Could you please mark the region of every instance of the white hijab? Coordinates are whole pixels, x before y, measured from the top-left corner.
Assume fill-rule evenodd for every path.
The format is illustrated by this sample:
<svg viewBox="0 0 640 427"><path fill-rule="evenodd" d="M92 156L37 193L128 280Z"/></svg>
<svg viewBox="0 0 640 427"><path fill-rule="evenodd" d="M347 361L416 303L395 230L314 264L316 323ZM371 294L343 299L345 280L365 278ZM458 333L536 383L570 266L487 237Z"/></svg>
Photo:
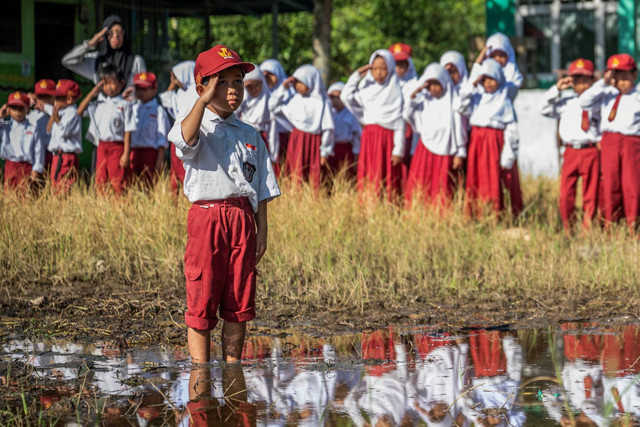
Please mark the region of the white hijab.
<svg viewBox="0 0 640 427"><path fill-rule="evenodd" d="M309 88L309 95L303 96L296 92L294 96L286 103L282 107L282 111L296 129L306 133L315 134L319 134L326 130L334 130L334 125L331 113L331 106L324 87L319 70L312 65L303 65L294 72L293 77Z"/></svg>
<svg viewBox="0 0 640 427"><path fill-rule="evenodd" d="M467 81L468 77L468 72L465 60L462 54L456 51L447 51L442 55L440 59L440 63L443 67L449 64L454 65L458 71L460 78L459 82L455 85L456 91Z"/></svg>
<svg viewBox="0 0 640 427"><path fill-rule="evenodd" d="M178 63L172 69L172 70L177 79L184 87L184 89L179 88L176 93L175 104L173 107L176 119L180 119L186 116L190 111L198 97L196 90L195 77L194 78L195 61L189 60Z"/></svg>
<svg viewBox="0 0 640 427"><path fill-rule="evenodd" d="M423 103L423 108L415 113L420 115L420 120L416 121L422 125L417 129L424 145L428 147L457 147L457 142L455 140L457 136L455 118L455 111L453 104L455 94L453 84L449 74L441 64L435 62L428 65L421 77L417 80L417 88L430 80L435 80L443 87L444 91L442 97L438 98L433 97L426 88L417 94L415 101Z"/></svg>
<svg viewBox="0 0 640 427"><path fill-rule="evenodd" d="M369 65L372 65L376 57L381 57L384 59L388 72L386 79L382 84L376 82L370 70L359 83L357 95L362 108L363 122L366 124L376 124L391 130L400 130L404 129L404 121L402 117L403 99L402 91L395 70L395 61L391 52L386 49L378 49L370 56ZM353 113L358 117L357 111Z"/></svg>
<svg viewBox="0 0 640 427"><path fill-rule="evenodd" d="M256 98L252 97L245 89L245 97L239 112L241 120L246 122L259 129L257 130L264 130L271 120L268 104L270 93L265 79L260 68L256 64L255 69L244 76L244 81L257 81L261 83L261 92Z"/></svg>
<svg viewBox="0 0 640 427"><path fill-rule="evenodd" d="M260 64L259 68L263 71L268 72L276 76L277 80L276 84L272 90L274 90L280 86L284 80L286 80L287 76L281 63L276 59L268 59Z"/></svg>
<svg viewBox="0 0 640 427"><path fill-rule="evenodd" d="M519 74L519 70L516 61L515 51L508 37L502 33L498 32L489 37L486 42L486 46L488 46L487 56L490 58L495 51L502 51L508 56L508 62L503 68L504 77L507 82L513 81L515 74Z"/></svg>
<svg viewBox="0 0 640 427"><path fill-rule="evenodd" d="M486 76L498 81L499 87L495 92L491 93L485 92L481 85L478 85L478 89L481 95L478 105L474 109L470 118L471 123L478 122L484 123L493 122L499 122L506 125L515 121L515 115L513 107L508 95L508 90L502 68L498 62L492 59L485 59L480 68L480 76Z"/></svg>
<svg viewBox="0 0 640 427"><path fill-rule="evenodd" d="M339 81L330 85L328 89L327 90L327 94L331 94L330 93L335 91L342 92L343 88L344 90L345 83Z"/></svg>

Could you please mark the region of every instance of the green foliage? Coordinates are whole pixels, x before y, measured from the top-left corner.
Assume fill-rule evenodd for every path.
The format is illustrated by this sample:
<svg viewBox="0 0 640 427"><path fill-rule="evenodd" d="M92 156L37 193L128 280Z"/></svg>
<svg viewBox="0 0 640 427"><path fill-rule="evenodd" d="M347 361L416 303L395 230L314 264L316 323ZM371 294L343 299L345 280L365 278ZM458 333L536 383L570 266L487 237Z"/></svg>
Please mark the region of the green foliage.
<svg viewBox="0 0 640 427"><path fill-rule="evenodd" d="M485 24L484 13L484 0L423 0L417 3L409 0L354 0L334 0L332 17L331 74L330 81L344 79L356 68L368 62L369 56L375 49L386 48L395 42L404 42L413 46L415 64L419 74L431 62L436 61L444 51L454 49L466 54L470 37L484 34ZM246 60L259 63L272 56L272 15L259 16L230 16L214 16L210 18L212 45L223 43L231 47ZM279 59L290 74L300 65L312 62L313 17L312 13L287 13L278 16L278 29ZM195 58L205 48L204 21L194 18L177 18L177 29L172 31L171 48L177 50L181 59Z"/></svg>

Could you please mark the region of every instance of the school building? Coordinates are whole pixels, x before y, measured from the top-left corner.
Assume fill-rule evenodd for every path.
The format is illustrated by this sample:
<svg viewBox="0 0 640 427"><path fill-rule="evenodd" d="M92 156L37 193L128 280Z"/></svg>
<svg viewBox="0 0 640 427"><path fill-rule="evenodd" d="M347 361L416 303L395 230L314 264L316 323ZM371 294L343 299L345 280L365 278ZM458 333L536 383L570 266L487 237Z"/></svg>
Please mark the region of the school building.
<svg viewBox="0 0 640 427"><path fill-rule="evenodd" d="M638 26L640 15L640 0L486 0L486 19L487 35L500 31L512 38L517 52L519 65L526 77L525 87L548 87L557 77L556 70L566 69L568 64L577 57L583 57L594 61L596 68L602 70L605 66L607 57L615 53L628 53L638 59L640 54L640 33Z"/></svg>

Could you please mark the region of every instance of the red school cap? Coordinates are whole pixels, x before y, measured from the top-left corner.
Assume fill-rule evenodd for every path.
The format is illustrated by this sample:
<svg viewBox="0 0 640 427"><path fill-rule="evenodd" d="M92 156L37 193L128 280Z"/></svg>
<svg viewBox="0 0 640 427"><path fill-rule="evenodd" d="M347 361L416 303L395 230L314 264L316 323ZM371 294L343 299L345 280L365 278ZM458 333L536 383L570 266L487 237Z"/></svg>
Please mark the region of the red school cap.
<svg viewBox="0 0 640 427"><path fill-rule="evenodd" d="M569 69L568 71L570 76L574 75L578 75L593 76L594 74L594 65L592 61L582 58L578 58L569 65Z"/></svg>
<svg viewBox="0 0 640 427"><path fill-rule="evenodd" d="M28 95L22 92L17 91L10 94L7 101L7 106L16 106L24 108L29 110L30 105L30 101Z"/></svg>
<svg viewBox="0 0 640 427"><path fill-rule="evenodd" d="M156 87L157 81L156 74L149 72L143 72L135 74L133 82L135 86L138 86L143 88L147 88Z"/></svg>
<svg viewBox="0 0 640 427"><path fill-rule="evenodd" d="M393 53L394 60L399 61L405 61L409 59L412 55L412 49L410 45L402 43L394 43L389 47L389 51Z"/></svg>
<svg viewBox="0 0 640 427"><path fill-rule="evenodd" d="M55 88L56 84L53 80L47 79L41 79L36 83L35 88L35 95L55 95Z"/></svg>
<svg viewBox="0 0 640 427"><path fill-rule="evenodd" d="M253 71L255 67L252 63L243 62L240 56L234 51L223 45L218 45L210 49L199 54L196 60L194 71L194 75L196 84L200 84L203 78L207 77L234 66L238 66L242 68L245 73Z"/></svg>
<svg viewBox="0 0 640 427"><path fill-rule="evenodd" d="M637 69L636 61L628 54L623 53L613 55L608 59L607 64L607 69L610 70L633 71Z"/></svg>
<svg viewBox="0 0 640 427"><path fill-rule="evenodd" d="M75 99L81 96L81 92L76 82L72 80L62 79L57 82L55 96L62 97L71 96Z"/></svg>

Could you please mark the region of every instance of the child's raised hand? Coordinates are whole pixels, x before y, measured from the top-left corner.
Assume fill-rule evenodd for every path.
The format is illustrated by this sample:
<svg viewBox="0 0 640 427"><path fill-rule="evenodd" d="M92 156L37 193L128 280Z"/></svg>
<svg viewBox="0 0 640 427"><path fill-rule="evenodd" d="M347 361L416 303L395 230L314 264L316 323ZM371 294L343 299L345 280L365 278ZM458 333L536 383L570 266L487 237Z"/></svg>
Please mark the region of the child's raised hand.
<svg viewBox="0 0 640 427"><path fill-rule="evenodd" d="M91 98L95 98L100 92L104 84L104 80L100 80L94 87L91 91L90 94Z"/></svg>
<svg viewBox="0 0 640 427"><path fill-rule="evenodd" d="M430 82L428 81L421 85L415 90L414 90L410 96L411 99L415 99L418 93L425 89L428 89L430 85Z"/></svg>
<svg viewBox="0 0 640 427"><path fill-rule="evenodd" d="M483 77L484 76L480 76L473 82L473 86L476 87L480 84L482 83Z"/></svg>
<svg viewBox="0 0 640 427"><path fill-rule="evenodd" d="M603 76L603 79L606 84L614 86L615 85L614 70L606 70Z"/></svg>
<svg viewBox="0 0 640 427"><path fill-rule="evenodd" d="M126 89L125 89L122 95L123 97L124 98L128 100L133 100L129 98L132 97L133 91L134 91L134 87L132 86Z"/></svg>
<svg viewBox="0 0 640 427"><path fill-rule="evenodd" d="M202 100L206 106L209 104L213 98L219 79L219 75L215 73L209 81L207 85L204 90L200 96L200 100Z"/></svg>
<svg viewBox="0 0 640 427"><path fill-rule="evenodd" d="M479 65L483 63L483 62L486 58L486 55L491 46L485 46L478 55L475 61L474 62Z"/></svg>
<svg viewBox="0 0 640 427"><path fill-rule="evenodd" d="M559 79L556 85L559 90L564 90L570 87L572 87L573 81L572 77L570 76Z"/></svg>
<svg viewBox="0 0 640 427"><path fill-rule="evenodd" d="M364 77L365 75L372 67L370 64L368 64L358 68L357 72L359 73L361 77Z"/></svg>
<svg viewBox="0 0 640 427"><path fill-rule="evenodd" d="M288 90L295 81L295 79L293 76L289 76L283 83L283 87Z"/></svg>
<svg viewBox="0 0 640 427"><path fill-rule="evenodd" d="M94 47L98 45L105 37L107 32L109 31L108 27L104 27L101 31L97 32L88 42L88 45Z"/></svg>
<svg viewBox="0 0 640 427"><path fill-rule="evenodd" d="M4 119L6 117L7 113L7 108L8 108L6 103L0 107L0 118Z"/></svg>

